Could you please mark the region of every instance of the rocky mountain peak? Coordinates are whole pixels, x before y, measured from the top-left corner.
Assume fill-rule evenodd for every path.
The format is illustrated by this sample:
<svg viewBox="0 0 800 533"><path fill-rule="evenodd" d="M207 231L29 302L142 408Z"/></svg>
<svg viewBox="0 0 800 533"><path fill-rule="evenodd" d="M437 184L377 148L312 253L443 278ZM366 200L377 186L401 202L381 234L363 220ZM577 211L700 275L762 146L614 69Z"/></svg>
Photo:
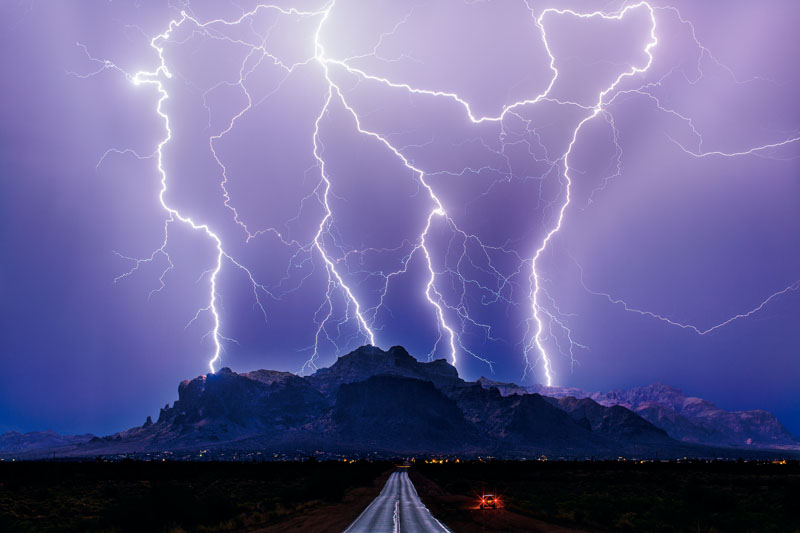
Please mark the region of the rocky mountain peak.
<svg viewBox="0 0 800 533"><path fill-rule="evenodd" d="M336 362L328 368L320 369L308 378L313 385L324 393L333 394L343 384L364 381L373 376L386 374L419 379L431 382L439 388L456 385L461 382L456 369L443 359L422 363L412 356L401 346L395 346L386 351L374 346L366 345L338 358Z"/></svg>

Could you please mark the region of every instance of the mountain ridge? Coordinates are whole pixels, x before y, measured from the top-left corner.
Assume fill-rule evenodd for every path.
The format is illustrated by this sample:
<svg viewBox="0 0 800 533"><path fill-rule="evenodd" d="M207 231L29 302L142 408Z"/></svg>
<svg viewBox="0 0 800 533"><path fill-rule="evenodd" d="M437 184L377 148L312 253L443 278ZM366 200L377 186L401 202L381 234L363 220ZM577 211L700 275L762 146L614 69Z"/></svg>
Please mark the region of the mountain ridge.
<svg viewBox="0 0 800 533"><path fill-rule="evenodd" d="M161 409L155 423L149 415L143 424L115 434L59 446L61 455L74 457L192 449L284 450L300 453L323 450L333 453L432 454L456 454L465 456L534 457L543 455L569 457L673 456L713 454L714 450L696 447L712 439L753 432L752 424L714 433L703 426L692 427L691 439L703 435L706 440L674 439L675 432L687 424L687 413L708 413L719 424L736 422L740 419L718 414L712 403L693 398L681 402L681 412L667 410L666 405L678 406L676 389L665 390L673 404L655 402L655 393L615 391L594 397L577 389L529 388L482 378L475 382L464 381L447 361L420 362L399 345L386 350L366 345L337 359L334 364L307 377L268 369L236 374L229 367L179 383L177 401ZM46 449L26 448L21 452L29 457L45 455ZM764 418L753 417L753 425ZM620 404L628 401L633 409ZM0 446L0 453L10 453Z"/></svg>
<svg viewBox="0 0 800 533"><path fill-rule="evenodd" d="M698 397L686 396L680 389L662 383L658 383L630 389L616 389L605 392L588 392L577 388L551 387L540 385L525 387L513 383L495 382L482 376L478 381L486 388L496 387L504 395L540 393L553 398L589 398L604 406L618 405L630 409L666 432L673 438L683 442L734 447L756 446L781 447L800 446L800 439L793 435L769 412L762 410L728 411L719 408L710 401Z"/></svg>

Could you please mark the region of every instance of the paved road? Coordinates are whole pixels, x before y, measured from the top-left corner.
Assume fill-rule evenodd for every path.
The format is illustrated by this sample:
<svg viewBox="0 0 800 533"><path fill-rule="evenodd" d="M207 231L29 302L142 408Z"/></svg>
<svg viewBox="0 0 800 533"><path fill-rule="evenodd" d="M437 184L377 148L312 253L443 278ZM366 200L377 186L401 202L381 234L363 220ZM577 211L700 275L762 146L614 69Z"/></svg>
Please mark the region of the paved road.
<svg viewBox="0 0 800 533"><path fill-rule="evenodd" d="M391 474L381 492L347 529L343 533L385 533L412 532L426 533L430 532L449 533L448 529L431 515L429 510L424 506L407 474L407 470L401 469Z"/></svg>

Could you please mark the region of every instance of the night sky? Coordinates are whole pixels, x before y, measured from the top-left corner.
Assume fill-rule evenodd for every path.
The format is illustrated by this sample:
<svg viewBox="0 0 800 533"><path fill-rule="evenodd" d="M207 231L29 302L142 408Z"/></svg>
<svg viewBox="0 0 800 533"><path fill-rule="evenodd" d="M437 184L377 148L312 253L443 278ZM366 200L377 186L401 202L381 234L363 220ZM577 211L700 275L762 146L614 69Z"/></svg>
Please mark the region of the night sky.
<svg viewBox="0 0 800 533"><path fill-rule="evenodd" d="M11 1L0 4L0 347L0 429L109 433L141 423L175 398L178 382L226 365L239 372L263 368L309 373L370 340L383 349L400 343L421 360L448 358L464 377L581 387L592 392L664 382L729 409L767 409L800 435L800 48L796 45L800 14L796 1L612 2L564 1L279 2L265 8L252 1L75 2Z"/></svg>

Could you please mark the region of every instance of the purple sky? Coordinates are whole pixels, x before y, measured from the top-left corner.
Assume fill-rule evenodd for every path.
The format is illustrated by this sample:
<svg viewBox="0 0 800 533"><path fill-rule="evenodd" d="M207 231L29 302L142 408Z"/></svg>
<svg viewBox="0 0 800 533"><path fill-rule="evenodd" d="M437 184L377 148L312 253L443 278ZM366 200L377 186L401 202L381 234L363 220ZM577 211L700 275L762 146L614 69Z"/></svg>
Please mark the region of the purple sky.
<svg viewBox="0 0 800 533"><path fill-rule="evenodd" d="M0 286L3 371L0 375L0 429L109 433L137 424L175 398L178 381L206 372L219 347L217 367L310 372L371 339L382 348L401 343L419 358L453 359L463 378L552 383L598 391L662 381L731 409L771 409L795 434L800 433L800 117L797 40L800 12L794 1L602 3L585 1L285 2L257 9L258 2L200 2L4 2L0 8L0 94Z"/></svg>

